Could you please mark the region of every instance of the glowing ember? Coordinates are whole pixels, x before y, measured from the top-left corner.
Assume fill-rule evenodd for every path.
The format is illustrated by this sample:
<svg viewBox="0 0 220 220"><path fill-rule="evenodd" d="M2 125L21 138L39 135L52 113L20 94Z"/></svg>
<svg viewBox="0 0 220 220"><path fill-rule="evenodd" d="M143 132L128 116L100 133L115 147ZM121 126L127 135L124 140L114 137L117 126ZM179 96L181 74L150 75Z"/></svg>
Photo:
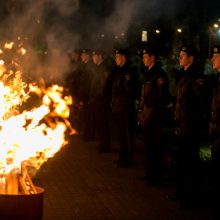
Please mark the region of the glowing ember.
<svg viewBox="0 0 220 220"><path fill-rule="evenodd" d="M69 114L69 107L72 103L72 99L71 96L63 96L64 88L57 85L53 85L47 88L43 86L40 87L34 84L29 84L29 85L22 81L22 74L19 65L18 59L5 62L1 56L0 65L0 150L0 193L8 193L15 194L19 193L17 185L18 183L16 175L21 175L21 165L33 166L34 168L39 169L42 164L50 158L66 144L68 143L65 137L67 130L72 134L75 132L68 120ZM27 103L33 96L34 93L38 107L33 107L29 110L21 110L23 105ZM5 49L12 49L14 46L14 42L4 44ZM18 48L17 53L20 55L24 55L27 51L23 48ZM0 48L0 50L4 55L4 50ZM12 183L7 183L7 181Z"/></svg>
<svg viewBox="0 0 220 220"><path fill-rule="evenodd" d="M9 42L11 43L5 43L4 48L7 49L12 49L12 48L14 44L14 42Z"/></svg>

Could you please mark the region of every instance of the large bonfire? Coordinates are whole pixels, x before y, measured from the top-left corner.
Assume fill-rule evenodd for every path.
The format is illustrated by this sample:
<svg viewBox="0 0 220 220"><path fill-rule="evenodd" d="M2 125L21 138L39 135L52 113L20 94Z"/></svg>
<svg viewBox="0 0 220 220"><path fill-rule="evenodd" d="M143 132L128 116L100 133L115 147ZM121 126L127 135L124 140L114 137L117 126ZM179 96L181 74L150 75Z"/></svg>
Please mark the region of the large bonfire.
<svg viewBox="0 0 220 220"><path fill-rule="evenodd" d="M74 135L74 130L68 120L70 108L69 107L72 103L71 96L64 95L64 88L55 84L47 87L43 84L40 86L35 83L27 83L22 80L22 69L19 63L19 57L24 56L28 54L22 44L17 45L13 42L9 42L4 44L0 50L0 137L0 194L36 193L28 175L26 167L31 166L37 169L47 160L55 155L63 146L67 144L66 135L67 131ZM17 53L16 58L10 59L5 57L7 53L12 50ZM33 106L27 105L34 96L37 101L37 106ZM23 107L26 105L28 106L28 110Z"/></svg>

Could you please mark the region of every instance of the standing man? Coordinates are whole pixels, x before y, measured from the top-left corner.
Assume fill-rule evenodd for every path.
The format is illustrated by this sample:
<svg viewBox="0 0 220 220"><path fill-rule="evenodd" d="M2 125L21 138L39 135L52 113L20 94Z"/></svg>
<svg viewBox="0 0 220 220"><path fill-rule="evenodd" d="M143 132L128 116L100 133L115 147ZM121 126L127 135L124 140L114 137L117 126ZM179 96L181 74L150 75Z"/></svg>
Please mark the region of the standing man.
<svg viewBox="0 0 220 220"><path fill-rule="evenodd" d="M120 49L115 51L115 57L116 67L113 73L114 77L112 85L112 103L111 101L112 112L114 113L117 132L120 144L119 157L117 163L117 167L127 167L132 165L133 161L134 146L133 131L134 127L135 107L135 100L137 92L136 83L137 82L136 77L136 73L130 66L128 60L128 51L125 49Z"/></svg>
<svg viewBox="0 0 220 220"><path fill-rule="evenodd" d="M212 62L213 68L217 70L218 74L217 80L213 90L212 109L211 115L210 126L211 147L212 169L211 168L212 173L212 177L214 181L214 204L213 202L215 219L220 219L220 207L219 203L220 193L220 74L219 76L220 70L220 45L219 45L212 47Z"/></svg>
<svg viewBox="0 0 220 220"><path fill-rule="evenodd" d="M77 92L77 85L76 80L78 76L78 69L80 61L80 54L79 50L75 49L74 49L70 52L69 57L69 73L66 79L66 84L71 93L71 94L75 99Z"/></svg>
<svg viewBox="0 0 220 220"><path fill-rule="evenodd" d="M203 86L204 84L203 77L198 66L197 57L198 59L198 52L196 48L189 45L181 47L179 55L179 63L182 68L180 69L176 90L175 119L176 126L175 128L175 132L177 143L177 180L176 193L168 198L178 200L180 207L185 208L195 206L199 198L200 179L199 181L199 165L200 159L199 154L200 144L199 140L200 132L200 124L202 120L202 116L200 113L203 108L201 104L203 100Z"/></svg>
<svg viewBox="0 0 220 220"><path fill-rule="evenodd" d="M77 49L73 49L69 55L70 56L69 73L67 76L66 81L66 85L74 101L74 105L71 106L70 113L70 120L78 132L80 126L79 117L79 110L80 112L79 105L78 97L79 81L78 83L80 72L79 73L80 57L80 51Z"/></svg>
<svg viewBox="0 0 220 220"><path fill-rule="evenodd" d="M146 181L146 186L150 185L152 186L160 184L162 180L163 168L162 129L164 120L163 115L166 110L166 106L168 106L170 99L168 84L168 79L166 74L162 68L160 63L158 60L158 54L157 49L149 45L146 49L143 50L143 61L145 68L144 79L144 83L142 87L140 102L140 108L138 116L138 122L141 127L142 125L143 131L145 148L146 164L146 168L144 176L139 179Z"/></svg>
<svg viewBox="0 0 220 220"><path fill-rule="evenodd" d="M92 53L92 59L94 64L93 71L93 76L91 84L91 89L89 102L92 108L92 113L94 116L94 123L95 125L94 130L96 130L98 135L99 142L98 151L101 152L109 152L110 150L110 137L109 122L110 100L111 89L110 82L110 76L111 70L109 66L106 62L105 60L104 53L102 50L93 50Z"/></svg>
<svg viewBox="0 0 220 220"><path fill-rule="evenodd" d="M81 110L80 121L82 128L81 127L82 132L82 136L83 140L88 141L90 141L94 139L93 126L93 120L89 103L89 98L91 90L91 83L93 75L92 71L93 69L93 65L94 65L91 58L91 50L89 49L82 49L80 55L81 61L79 67L79 79L77 80L79 85L78 86L78 96Z"/></svg>

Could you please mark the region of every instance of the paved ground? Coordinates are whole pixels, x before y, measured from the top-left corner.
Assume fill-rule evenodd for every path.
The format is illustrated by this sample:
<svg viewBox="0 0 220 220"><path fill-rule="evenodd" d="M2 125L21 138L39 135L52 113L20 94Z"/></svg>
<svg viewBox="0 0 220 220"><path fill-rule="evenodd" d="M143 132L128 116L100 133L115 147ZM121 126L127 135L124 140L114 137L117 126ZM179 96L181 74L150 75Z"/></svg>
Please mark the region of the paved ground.
<svg viewBox="0 0 220 220"><path fill-rule="evenodd" d="M114 162L117 158L117 149L116 147L109 153L102 154L97 152L97 142L84 142L78 137L72 137L70 144L66 146L53 158L44 164L33 180L34 184L45 188L44 199L43 220L211 220L211 210L207 207L200 208L192 210L178 209L176 203L166 199L166 195L174 190L174 185L172 177L172 167L166 166L166 182L163 186L157 187L146 187L142 181L137 180L137 176L142 176L144 169L143 151L141 143L136 143L137 147L135 153L136 166L128 168L117 168ZM112 144L116 146L116 142Z"/></svg>

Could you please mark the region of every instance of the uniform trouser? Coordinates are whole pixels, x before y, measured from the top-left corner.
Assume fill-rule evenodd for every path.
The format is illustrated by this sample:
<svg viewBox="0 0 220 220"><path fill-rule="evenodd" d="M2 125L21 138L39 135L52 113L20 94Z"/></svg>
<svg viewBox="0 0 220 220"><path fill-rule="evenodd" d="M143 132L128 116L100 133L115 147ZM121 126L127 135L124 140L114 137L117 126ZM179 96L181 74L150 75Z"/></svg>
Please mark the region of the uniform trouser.
<svg viewBox="0 0 220 220"><path fill-rule="evenodd" d="M115 114L115 115L117 134L120 143L119 156L119 161L123 163L131 163L133 162L134 146L133 128L134 126L134 113L132 112L119 112Z"/></svg>
<svg viewBox="0 0 220 220"><path fill-rule="evenodd" d="M146 164L146 168L145 175L148 176L149 180L157 182L157 181L161 181L162 177L163 169L163 159L162 144L161 146L162 140L162 131L161 127L156 124L158 123L152 123L145 125L143 128L144 140L145 148Z"/></svg>
<svg viewBox="0 0 220 220"><path fill-rule="evenodd" d="M94 114L94 110L92 105L87 103L85 103L83 107L82 115L83 131L83 139L87 141L94 140L95 136L95 127Z"/></svg>
<svg viewBox="0 0 220 220"><path fill-rule="evenodd" d="M99 100L94 103L95 105L94 109L95 111L95 123L97 128L97 132L99 141L99 150L109 150L110 148L111 141L109 125L109 110L108 103L104 102L106 101L101 101Z"/></svg>
<svg viewBox="0 0 220 220"><path fill-rule="evenodd" d="M211 167L212 174L213 186L212 185L213 190L212 195L213 193L213 204L212 206L214 211L215 219L220 219L220 144L219 146L213 145L211 149L211 156L212 160Z"/></svg>
<svg viewBox="0 0 220 220"><path fill-rule="evenodd" d="M182 202L187 202L191 200L197 199L199 191L200 186L199 177L200 176L199 167L200 160L199 153L199 143L196 135L190 135L178 136L177 134L177 195Z"/></svg>

